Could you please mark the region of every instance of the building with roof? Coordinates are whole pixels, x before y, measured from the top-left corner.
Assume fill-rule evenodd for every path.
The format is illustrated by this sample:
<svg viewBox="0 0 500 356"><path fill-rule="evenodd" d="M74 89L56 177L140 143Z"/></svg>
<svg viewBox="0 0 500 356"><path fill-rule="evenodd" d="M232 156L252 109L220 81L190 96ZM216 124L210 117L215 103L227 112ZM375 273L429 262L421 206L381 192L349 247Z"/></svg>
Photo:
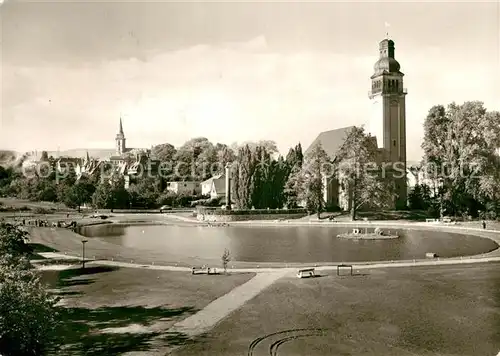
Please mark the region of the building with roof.
<svg viewBox="0 0 500 356"><path fill-rule="evenodd" d="M407 91L403 86L403 74L400 70L400 65L395 58L395 47L393 41L386 38L379 43L379 58L374 67L374 73L371 77L372 84L368 96L372 104L372 114L370 118L368 133L377 141L379 164L383 164L401 169L404 177L399 178L393 177L396 194L393 207L406 206L407 198L406 159L406 127L405 98ZM305 153L311 150L316 144L320 143L332 162L346 139L349 132L354 126L349 126L320 133ZM348 192L343 191L335 178L324 177L324 198L327 205L335 205L345 210L350 210ZM390 169L387 174L393 174Z"/></svg>
<svg viewBox="0 0 500 356"><path fill-rule="evenodd" d="M201 194L205 196L210 196L213 189L214 181L218 181L217 182L221 181L225 182L225 175L223 174L218 174L202 182L201 183ZM220 185L220 182L215 184Z"/></svg>
<svg viewBox="0 0 500 356"><path fill-rule="evenodd" d="M201 191L201 187L199 182L191 181L176 181L174 182L167 182L167 184L166 189L171 192L178 194L187 194L192 195L199 194Z"/></svg>
<svg viewBox="0 0 500 356"><path fill-rule="evenodd" d="M226 187L227 183L224 175L222 178L212 180L212 184L211 189L209 194L211 199L216 199L218 198L225 199L227 194Z"/></svg>

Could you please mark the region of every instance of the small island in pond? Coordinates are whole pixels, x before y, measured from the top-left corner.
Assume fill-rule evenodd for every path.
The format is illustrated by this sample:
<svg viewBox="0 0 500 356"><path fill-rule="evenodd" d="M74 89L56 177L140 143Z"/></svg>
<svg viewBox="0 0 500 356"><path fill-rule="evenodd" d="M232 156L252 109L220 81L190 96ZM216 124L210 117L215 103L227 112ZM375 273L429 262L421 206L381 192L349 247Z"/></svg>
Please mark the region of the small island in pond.
<svg viewBox="0 0 500 356"><path fill-rule="evenodd" d="M394 234L388 233L384 233L380 228L376 228L374 232L366 233L362 233L359 229L355 229L350 233L345 233L337 235L338 238L352 239L361 240L375 240L390 239L394 239L399 238L399 236Z"/></svg>

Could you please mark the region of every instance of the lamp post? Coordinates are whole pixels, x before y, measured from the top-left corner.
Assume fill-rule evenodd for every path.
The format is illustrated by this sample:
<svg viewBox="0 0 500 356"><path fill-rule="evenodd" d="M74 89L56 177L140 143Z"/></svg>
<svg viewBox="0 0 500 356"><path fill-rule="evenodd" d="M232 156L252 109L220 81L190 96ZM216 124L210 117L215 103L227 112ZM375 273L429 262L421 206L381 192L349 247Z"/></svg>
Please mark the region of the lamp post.
<svg viewBox="0 0 500 356"><path fill-rule="evenodd" d="M85 266L85 243L89 242L87 241L89 240L83 239L81 240L82 244L82 267L84 270Z"/></svg>

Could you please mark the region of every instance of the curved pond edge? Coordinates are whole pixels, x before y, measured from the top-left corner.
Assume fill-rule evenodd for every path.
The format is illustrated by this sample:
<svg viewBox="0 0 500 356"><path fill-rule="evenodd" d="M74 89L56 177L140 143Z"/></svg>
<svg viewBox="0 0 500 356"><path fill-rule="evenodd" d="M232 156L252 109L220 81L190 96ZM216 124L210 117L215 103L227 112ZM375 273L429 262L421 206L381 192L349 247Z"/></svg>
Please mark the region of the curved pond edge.
<svg viewBox="0 0 500 356"><path fill-rule="evenodd" d="M259 262L231 261L232 265L248 267L240 270L264 271L262 269L291 268L298 268L306 266L311 266L328 269L333 268L340 264L349 264L360 267L377 266L393 267L400 266L433 265L470 263L477 262L500 262L500 230L491 230L455 225L443 224L439 225L419 222L381 221L337 222L303 221L243 221L229 223L229 225L255 227L272 226L276 227L297 226L305 227L309 226L336 227L376 227L409 230L423 230L440 232L459 233L489 239L495 243L496 247L489 251L480 254L454 257L439 257L431 259L427 258L408 260L351 261L321 262L302 263L298 262ZM125 215L113 217L106 221L91 224L81 223L79 227L110 223L122 225L177 225L206 226L206 223L184 218L176 219L159 219L149 216L139 220L136 214L133 219ZM154 265L158 267L187 268L193 265L193 262L185 262L189 259L184 258L176 264ZM214 264L219 262L208 258L205 262ZM139 264L144 268L148 265Z"/></svg>

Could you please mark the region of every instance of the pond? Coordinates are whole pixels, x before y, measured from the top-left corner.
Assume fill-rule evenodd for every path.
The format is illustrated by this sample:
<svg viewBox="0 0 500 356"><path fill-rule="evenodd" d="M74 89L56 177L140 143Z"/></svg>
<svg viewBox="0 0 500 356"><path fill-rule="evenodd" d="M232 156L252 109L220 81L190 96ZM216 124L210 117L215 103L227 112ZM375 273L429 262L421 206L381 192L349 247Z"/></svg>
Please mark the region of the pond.
<svg viewBox="0 0 500 356"><path fill-rule="evenodd" d="M139 250L158 252L163 251L185 258L219 259L225 248L229 249L233 260L244 262L280 262L289 263L382 261L387 260L408 260L425 258L426 252L432 252L441 257L453 257L473 255L492 251L499 246L489 239L461 234L426 230L412 230L384 229L384 231L398 234L401 238L389 240L349 240L337 238L338 234L352 231L352 227L275 226L257 227L240 226L218 227L179 225L141 225L107 224L80 228L80 233L86 236L100 239L109 243Z"/></svg>

